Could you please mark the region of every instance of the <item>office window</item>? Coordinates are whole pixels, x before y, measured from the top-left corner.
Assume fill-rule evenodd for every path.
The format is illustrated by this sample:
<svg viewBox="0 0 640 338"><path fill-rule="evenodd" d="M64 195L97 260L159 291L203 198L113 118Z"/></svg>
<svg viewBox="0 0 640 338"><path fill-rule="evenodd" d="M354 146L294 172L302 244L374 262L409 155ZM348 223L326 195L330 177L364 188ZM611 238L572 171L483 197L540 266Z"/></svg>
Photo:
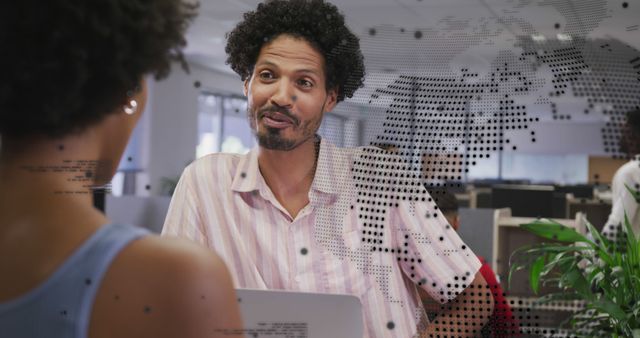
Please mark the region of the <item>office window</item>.
<svg viewBox="0 0 640 338"><path fill-rule="evenodd" d="M501 159L499 153L495 153L488 159L482 159L474 161L477 164L469 167L469 172L466 177L468 181L482 179L528 180L533 183L581 184L587 183L588 179L588 155L580 154L538 154L518 153L504 152Z"/></svg>
<svg viewBox="0 0 640 338"><path fill-rule="evenodd" d="M255 145L255 140L252 132L249 126L246 115L247 103L245 98L233 96L215 94L206 92L199 95L198 136L198 143L196 151L196 159L205 155L219 152L245 154Z"/></svg>
<svg viewBox="0 0 640 338"><path fill-rule="evenodd" d="M491 153L489 158L477 159L474 160L470 163L476 163L466 167L469 171L463 176L463 180L467 182L476 180L491 179L495 179L499 178L500 174L499 169L499 155L496 153Z"/></svg>
<svg viewBox="0 0 640 338"><path fill-rule="evenodd" d="M572 184L586 184L588 180L588 155L582 154L538 154L516 153L505 153L503 157L502 166L502 178L507 179L527 179L533 182L545 183Z"/></svg>
<svg viewBox="0 0 640 338"><path fill-rule="evenodd" d="M252 130L250 129L246 111L247 109L247 101L243 98L223 98L223 105L222 134L220 151L226 153L236 153L243 154L248 152L256 143Z"/></svg>
<svg viewBox="0 0 640 338"><path fill-rule="evenodd" d="M318 131L319 135L330 142L339 147L343 147L345 144L345 127L347 120L346 118L330 113L326 113L323 118L321 125Z"/></svg>

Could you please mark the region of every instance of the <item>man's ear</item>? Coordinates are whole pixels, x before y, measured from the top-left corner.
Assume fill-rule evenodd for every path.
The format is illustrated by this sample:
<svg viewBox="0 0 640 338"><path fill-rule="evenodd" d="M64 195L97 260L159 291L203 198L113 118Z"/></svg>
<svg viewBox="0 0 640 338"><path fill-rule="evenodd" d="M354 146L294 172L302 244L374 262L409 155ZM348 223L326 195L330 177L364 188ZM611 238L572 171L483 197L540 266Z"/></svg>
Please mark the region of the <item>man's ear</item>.
<svg viewBox="0 0 640 338"><path fill-rule="evenodd" d="M329 112L333 110L337 103L338 89L337 85L336 87L327 91L327 97L325 103L325 112Z"/></svg>
<svg viewBox="0 0 640 338"><path fill-rule="evenodd" d="M243 87L243 92L245 97L249 96L248 95L248 87L249 85L250 77L248 77L244 80Z"/></svg>

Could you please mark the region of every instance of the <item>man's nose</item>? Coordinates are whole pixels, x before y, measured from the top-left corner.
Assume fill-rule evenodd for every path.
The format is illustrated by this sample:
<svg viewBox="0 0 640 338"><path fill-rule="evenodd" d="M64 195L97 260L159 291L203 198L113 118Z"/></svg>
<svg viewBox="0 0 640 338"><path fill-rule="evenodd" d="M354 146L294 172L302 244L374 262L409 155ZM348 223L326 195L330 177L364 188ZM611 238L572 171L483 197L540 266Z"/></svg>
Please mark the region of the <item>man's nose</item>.
<svg viewBox="0 0 640 338"><path fill-rule="evenodd" d="M292 85L287 81L282 80L279 84L275 90L271 98L272 104L280 107L291 108L294 102L295 101L293 97L294 95Z"/></svg>

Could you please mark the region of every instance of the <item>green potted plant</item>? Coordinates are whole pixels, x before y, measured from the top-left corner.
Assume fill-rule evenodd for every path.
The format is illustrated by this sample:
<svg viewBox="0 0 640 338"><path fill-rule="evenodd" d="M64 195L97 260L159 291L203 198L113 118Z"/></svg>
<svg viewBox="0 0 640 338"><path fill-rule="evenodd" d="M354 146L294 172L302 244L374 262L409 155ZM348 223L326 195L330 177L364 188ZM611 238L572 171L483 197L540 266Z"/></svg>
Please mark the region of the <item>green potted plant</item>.
<svg viewBox="0 0 640 338"><path fill-rule="evenodd" d="M618 244L612 243L587 222L587 228L593 239L587 237L568 227L551 220L542 219L531 223L519 225L524 229L538 236L554 242L538 244L521 248L515 251L511 257L509 279L515 271L529 268L530 288L537 294L542 283L560 291L543 295L536 301L540 304L561 300L578 300L584 302L584 307L571 315L563 325L568 325L577 336L596 337L640 337L640 239L634 233L626 215L623 230L625 239ZM640 200L640 193L627 187L628 191L635 197L636 201Z"/></svg>

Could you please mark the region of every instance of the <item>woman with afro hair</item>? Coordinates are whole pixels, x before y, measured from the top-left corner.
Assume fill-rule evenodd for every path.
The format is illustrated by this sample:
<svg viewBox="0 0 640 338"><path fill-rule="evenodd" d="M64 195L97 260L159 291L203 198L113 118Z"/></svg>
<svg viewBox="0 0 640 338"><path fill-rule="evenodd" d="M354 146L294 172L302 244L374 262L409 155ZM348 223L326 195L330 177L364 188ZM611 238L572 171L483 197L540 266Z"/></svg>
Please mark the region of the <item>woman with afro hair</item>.
<svg viewBox="0 0 640 338"><path fill-rule="evenodd" d="M111 180L132 131L145 107L146 97L145 76L152 73L159 80L167 75L174 60L186 66L181 50L185 43L184 35L197 7L177 0L20 0L0 3L0 37L2 74L0 86L0 336L15 338L66 337L84 338L129 337L239 337L241 323L229 273L220 258L210 251L184 240L162 239L136 227L112 223L93 206L91 190Z"/></svg>

